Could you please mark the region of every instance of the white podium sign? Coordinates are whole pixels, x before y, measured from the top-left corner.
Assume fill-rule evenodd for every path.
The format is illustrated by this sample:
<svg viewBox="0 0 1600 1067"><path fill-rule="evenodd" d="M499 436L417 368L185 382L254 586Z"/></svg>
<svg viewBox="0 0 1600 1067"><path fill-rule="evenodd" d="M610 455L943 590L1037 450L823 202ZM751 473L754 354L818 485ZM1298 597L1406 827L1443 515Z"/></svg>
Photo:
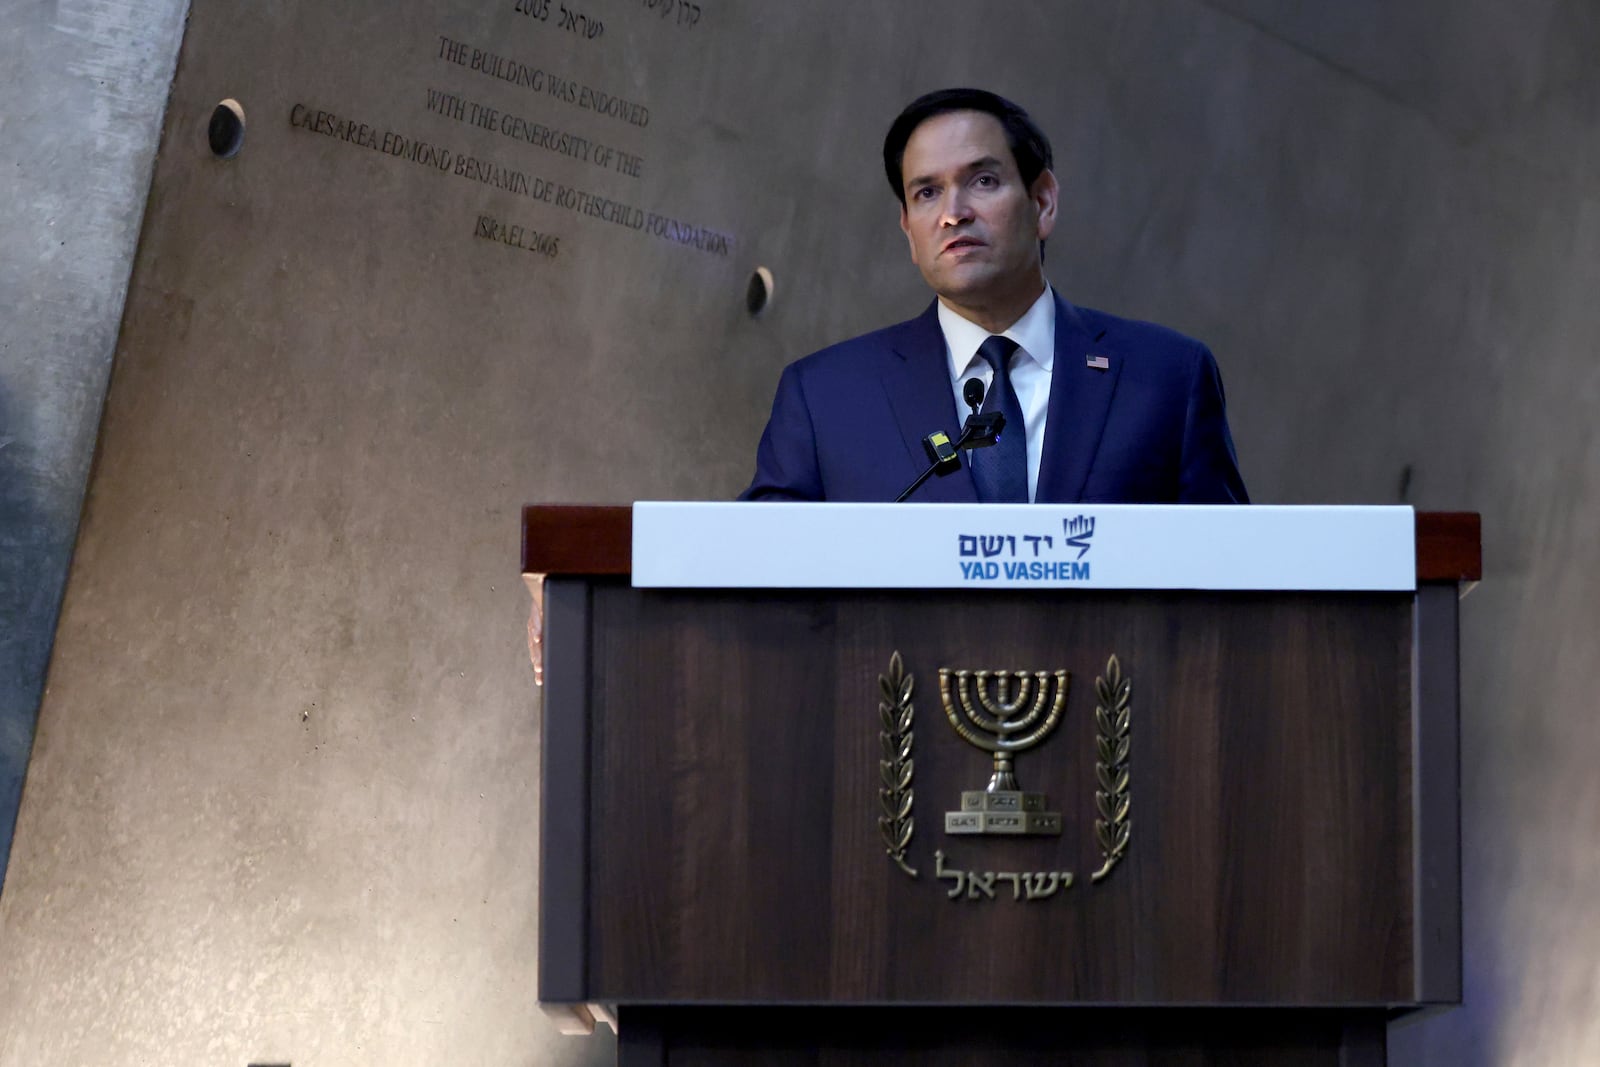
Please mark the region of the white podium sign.
<svg viewBox="0 0 1600 1067"><path fill-rule="evenodd" d="M636 588L967 588L1413 591L1416 587L1415 516L1411 507L863 504L637 502L633 508L632 581Z"/></svg>

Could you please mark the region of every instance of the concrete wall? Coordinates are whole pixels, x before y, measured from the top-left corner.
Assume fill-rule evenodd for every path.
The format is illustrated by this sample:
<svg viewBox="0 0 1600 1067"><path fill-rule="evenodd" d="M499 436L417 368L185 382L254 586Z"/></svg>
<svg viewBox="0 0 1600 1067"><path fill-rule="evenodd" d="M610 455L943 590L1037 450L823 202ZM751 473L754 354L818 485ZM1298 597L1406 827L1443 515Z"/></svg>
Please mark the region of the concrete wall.
<svg viewBox="0 0 1600 1067"><path fill-rule="evenodd" d="M4 881L12 833L62 591L65 583L167 95L181 35L187 0L62 0L58 3L16 2L0 6L0 295L0 886Z"/></svg>
<svg viewBox="0 0 1600 1067"><path fill-rule="evenodd" d="M1078 302L1160 320L1208 339L1222 361L1244 473L1258 501L1409 502L1484 512L1487 580L1463 606L1467 1007L1394 1029L1391 1062L1538 1065L1600 1060L1600 930L1589 917L1600 874L1594 660L1597 551L1583 519L1600 511L1599 204L1600 14L1584 2L1292 5L1236 0L1131 4L734 6L707 0L695 26L639 19L638 4L589 5L606 29L590 39L501 7L207 3L196 4L174 92L0 918L0 1062L507 1063L605 1056L604 1042L558 1043L532 1012L536 705L521 647L515 511L522 501L727 496L741 484L779 366L822 342L915 312L924 301L874 161L883 125L910 95L937 85L978 80L1029 103L1057 141L1066 213L1050 252L1053 280ZM733 234L727 256L673 243L290 125L299 102ZM610 138L646 160L640 178L516 144L426 108L430 86ZM602 121L439 59L439 35L477 44L647 102L647 127ZM225 163L205 151L205 118L223 95L241 99L250 122L244 152ZM554 260L475 237L480 214L561 236ZM741 310L745 276L759 263L776 271L779 302L759 320Z"/></svg>

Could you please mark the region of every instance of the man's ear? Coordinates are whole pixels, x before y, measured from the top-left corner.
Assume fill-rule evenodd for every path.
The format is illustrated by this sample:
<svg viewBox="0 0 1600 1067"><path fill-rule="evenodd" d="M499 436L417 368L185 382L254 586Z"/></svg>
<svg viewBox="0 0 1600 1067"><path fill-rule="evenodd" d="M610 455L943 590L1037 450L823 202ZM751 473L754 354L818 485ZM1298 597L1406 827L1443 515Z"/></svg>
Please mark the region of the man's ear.
<svg viewBox="0 0 1600 1067"><path fill-rule="evenodd" d="M903 202L900 214L900 226L907 239L912 263L921 266L917 262L917 251L915 242L911 234L907 207Z"/></svg>
<svg viewBox="0 0 1600 1067"><path fill-rule="evenodd" d="M1035 180L1030 196L1037 213L1039 238L1042 241L1049 237L1055 225L1059 196L1059 185L1052 170L1045 168Z"/></svg>

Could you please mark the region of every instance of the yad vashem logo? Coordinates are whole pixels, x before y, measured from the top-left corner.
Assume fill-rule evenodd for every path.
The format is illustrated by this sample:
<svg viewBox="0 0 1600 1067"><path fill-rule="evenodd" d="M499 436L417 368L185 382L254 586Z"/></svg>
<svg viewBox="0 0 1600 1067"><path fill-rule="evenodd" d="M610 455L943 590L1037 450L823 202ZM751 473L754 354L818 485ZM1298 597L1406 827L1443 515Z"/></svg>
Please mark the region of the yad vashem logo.
<svg viewBox="0 0 1600 1067"><path fill-rule="evenodd" d="M1061 835L1061 813L1049 810L1046 793L1025 791L1019 786L1015 764L1019 755L1046 742L1063 719L1071 678L1067 670L1001 671L942 668L938 671L941 702L948 722L962 740L992 757L992 772L986 788L962 791L960 810L946 813L944 830L949 835ZM1126 854L1131 838L1129 780L1131 685L1114 654L1095 683L1095 835L1103 863L1090 877L1091 884L1101 882ZM880 833L888 856L911 878L919 877L906 858L914 832L914 680L896 651L885 675L880 675ZM1069 871L1018 872L966 870L949 864L943 850L935 851L935 877L956 883L946 894L952 899L994 899L997 886L1011 885L1014 900L1046 899L1075 884Z"/></svg>

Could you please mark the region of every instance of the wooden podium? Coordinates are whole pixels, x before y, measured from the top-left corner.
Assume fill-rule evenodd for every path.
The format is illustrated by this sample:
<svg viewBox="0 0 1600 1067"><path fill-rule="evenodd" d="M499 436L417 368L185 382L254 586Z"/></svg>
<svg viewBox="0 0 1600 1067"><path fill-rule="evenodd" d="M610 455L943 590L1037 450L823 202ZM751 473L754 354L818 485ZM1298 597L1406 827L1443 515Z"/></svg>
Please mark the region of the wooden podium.
<svg viewBox="0 0 1600 1067"><path fill-rule="evenodd" d="M1481 575L1476 514L1417 514L1415 592L864 589L636 589L630 585L630 508L534 506L524 510L524 573L545 575L539 998L547 1006L616 1011L623 1067L1143 1064L1383 1065L1389 1017L1461 999L1457 610L1459 585ZM953 727L987 685L992 708L1034 683L1055 726L1008 762L1012 789L988 789L999 762ZM975 672L1027 672L1008 693Z"/></svg>

